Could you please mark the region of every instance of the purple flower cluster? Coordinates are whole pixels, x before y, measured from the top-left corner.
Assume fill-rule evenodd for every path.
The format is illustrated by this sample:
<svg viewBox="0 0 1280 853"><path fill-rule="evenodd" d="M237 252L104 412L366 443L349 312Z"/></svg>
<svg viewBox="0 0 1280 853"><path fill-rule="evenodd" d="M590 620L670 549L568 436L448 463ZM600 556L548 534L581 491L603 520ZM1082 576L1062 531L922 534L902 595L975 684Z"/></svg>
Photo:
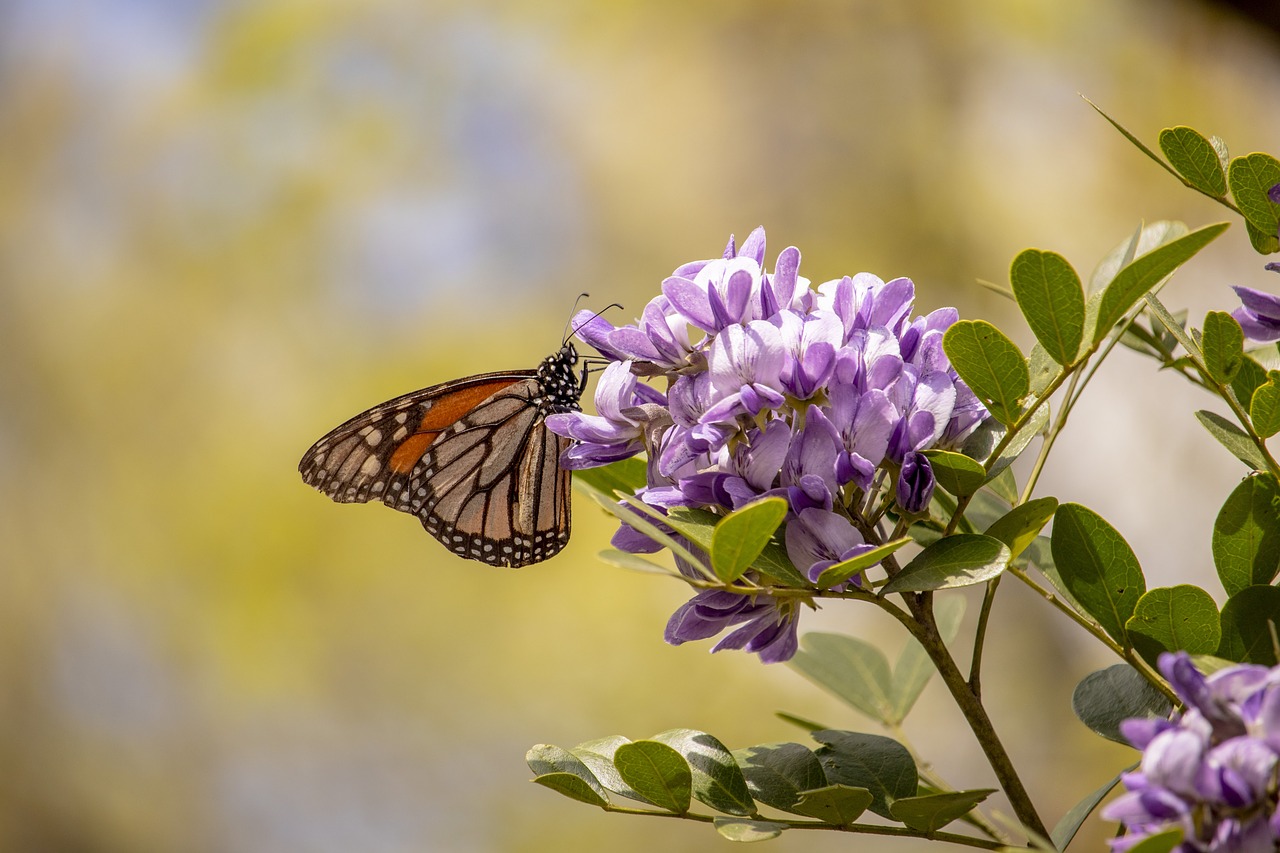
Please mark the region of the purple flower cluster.
<svg viewBox="0 0 1280 853"><path fill-rule="evenodd" d="M872 548L879 535L864 508L896 506L901 516L926 510L935 485L925 449L958 446L988 414L952 368L942 348L942 335L958 316L950 307L913 319L914 285L904 277L886 282L867 272L828 281L814 288L799 274L800 252L792 246L781 252L771 273L764 271L765 233L758 227L739 248L731 237L723 257L682 265L674 271L634 324L618 327L586 311L574 318L578 336L614 362L602 372L596 391L596 415L569 413L548 417L548 428L577 442L561 460L565 468L587 468L648 452L648 481L639 498L662 513L681 505L723 514L766 496L783 496L789 503L784 546L793 565L812 581L826 568ZM765 663L786 660L796 651L796 600L712 590L700 591L671 617L665 637L672 644L707 638L733 627L714 649L737 648L757 653ZM625 524L614 538L615 547L634 552L654 552L661 546ZM686 575L701 577L682 562Z"/></svg>
<svg viewBox="0 0 1280 853"><path fill-rule="evenodd" d="M1128 791L1103 810L1105 819L1122 821L1128 833L1110 842L1114 851L1126 851L1150 835L1177 828L1184 833L1179 853L1259 853L1278 849L1280 817L1277 813L1277 771L1280 761L1280 667L1237 664L1206 677L1195 668L1186 652L1161 655L1159 667L1187 708L1175 719L1129 719L1120 724L1123 735L1143 753L1140 770L1122 777Z"/></svg>

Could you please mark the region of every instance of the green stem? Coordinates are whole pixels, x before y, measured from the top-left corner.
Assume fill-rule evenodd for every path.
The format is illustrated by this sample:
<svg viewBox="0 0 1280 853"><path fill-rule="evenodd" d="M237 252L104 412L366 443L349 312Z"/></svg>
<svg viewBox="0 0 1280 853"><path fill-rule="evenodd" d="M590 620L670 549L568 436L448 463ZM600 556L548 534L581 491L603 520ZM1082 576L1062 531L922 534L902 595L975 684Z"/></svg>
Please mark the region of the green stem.
<svg viewBox="0 0 1280 853"><path fill-rule="evenodd" d="M782 825L788 829L803 830L823 830L896 837L924 838L987 850L998 850L1005 846L1003 842L938 831L926 833L905 827L858 824L835 825L819 821L806 821L769 818L756 815L749 818L740 818ZM683 819L712 824L716 819L734 819L692 812L678 813L620 806L608 803L601 807L604 811L612 813Z"/></svg>
<svg viewBox="0 0 1280 853"><path fill-rule="evenodd" d="M911 613L906 613L896 607L884 608L907 628L926 651L975 736L1019 820L1030 831L1044 837L1049 835L1030 798L982 703L974 693L941 639L931 611L925 602L929 597L907 593L903 597Z"/></svg>
<svg viewBox="0 0 1280 853"><path fill-rule="evenodd" d="M987 628L997 589L1002 575L998 575L987 584L976 630L969 677L968 679L969 687L975 697L981 698L981 666Z"/></svg>
<svg viewBox="0 0 1280 853"><path fill-rule="evenodd" d="M1124 661L1134 667L1142 676L1175 705L1180 705L1181 701L1160 676L1140 657L1134 653L1132 649L1126 649L1113 640L1102 628L1081 615L1057 595L1039 584L1021 569L1011 566L1005 572L1013 575L1055 607L1078 624Z"/></svg>

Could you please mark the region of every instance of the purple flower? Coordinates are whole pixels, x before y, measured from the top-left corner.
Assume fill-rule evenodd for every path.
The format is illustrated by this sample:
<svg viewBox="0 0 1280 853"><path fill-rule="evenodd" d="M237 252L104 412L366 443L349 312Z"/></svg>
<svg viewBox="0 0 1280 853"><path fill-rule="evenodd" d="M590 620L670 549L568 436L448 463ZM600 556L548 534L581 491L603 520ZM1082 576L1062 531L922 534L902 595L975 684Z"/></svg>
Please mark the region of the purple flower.
<svg viewBox="0 0 1280 853"><path fill-rule="evenodd" d="M905 455L897 482L897 504L906 514L913 515L923 512L928 505L934 491L935 481L931 465L927 457L920 453L912 451Z"/></svg>
<svg viewBox="0 0 1280 853"><path fill-rule="evenodd" d="M927 513L934 484L932 469L920 450L957 447L988 415L951 367L940 342L959 315L948 307L914 317L914 283L905 277L885 281L869 273L840 277L813 288L799 273L800 251L784 248L771 271L765 268L765 231L756 228L740 246L731 237L721 257L678 265L634 323L617 326L586 312L574 317L578 335L614 362L603 374L596 396L597 415L574 413L547 418L549 428L578 442L564 457L565 467L600 465L644 450L649 461L642 499L655 508L690 507L721 515L768 495L784 496L790 507L780 534L790 560L812 583L826 567L872 548L861 531L873 531L896 499L904 513ZM665 638L673 644L727 633L716 647L756 652L765 662L784 660L795 653L799 598L770 594L777 580L750 569L743 578L758 590L702 588L671 618ZM656 544L625 522L614 539L617 548L652 552ZM705 586L705 576L676 560L695 585Z"/></svg>
<svg viewBox="0 0 1280 853"><path fill-rule="evenodd" d="M1246 338L1261 343L1268 343L1280 340L1280 297L1250 288L1233 285L1233 289L1243 304L1231 314L1240 324Z"/></svg>
<svg viewBox="0 0 1280 853"><path fill-rule="evenodd" d="M862 536L844 516L825 510L812 508L803 510L786 529L786 545L789 557L794 565L812 581L816 581L823 571L832 566L872 549L872 545L866 544Z"/></svg>
<svg viewBox="0 0 1280 853"><path fill-rule="evenodd" d="M1183 830L1184 840L1178 850L1248 853L1273 850L1280 837L1280 821L1276 806L1276 771L1280 763L1280 727L1276 709L1280 699L1280 669L1236 664L1205 678L1184 651L1160 656L1159 668L1187 708L1172 720L1126 720L1121 727L1123 735L1144 752L1139 770L1122 777L1127 792L1105 808L1102 817L1124 823L1127 833L1111 842L1113 851L1126 851L1147 836L1175 828Z"/></svg>

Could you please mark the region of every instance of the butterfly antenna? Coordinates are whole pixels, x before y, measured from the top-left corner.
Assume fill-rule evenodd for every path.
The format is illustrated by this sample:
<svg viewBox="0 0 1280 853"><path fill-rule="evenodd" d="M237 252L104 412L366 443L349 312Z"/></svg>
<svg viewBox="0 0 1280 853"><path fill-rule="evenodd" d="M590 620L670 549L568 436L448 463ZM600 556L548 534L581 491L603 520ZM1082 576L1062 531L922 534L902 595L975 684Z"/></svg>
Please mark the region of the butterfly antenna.
<svg viewBox="0 0 1280 853"><path fill-rule="evenodd" d="M593 312L592 316L583 321L583 322L572 327L572 330L567 333L563 341L567 343L570 337L576 335L578 331L593 320L601 316L605 311L616 308L623 311L623 306L618 303L611 303L598 311ZM572 323L572 315L569 322ZM567 330L570 324L566 324ZM582 294L583 297L589 294Z"/></svg>

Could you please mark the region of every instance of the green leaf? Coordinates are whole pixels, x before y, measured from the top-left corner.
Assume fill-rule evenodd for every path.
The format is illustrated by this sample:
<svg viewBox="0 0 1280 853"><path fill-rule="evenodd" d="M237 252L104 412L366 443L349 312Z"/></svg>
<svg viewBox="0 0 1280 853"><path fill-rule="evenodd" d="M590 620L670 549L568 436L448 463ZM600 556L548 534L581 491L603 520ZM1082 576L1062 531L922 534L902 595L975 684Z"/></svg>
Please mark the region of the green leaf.
<svg viewBox="0 0 1280 853"><path fill-rule="evenodd" d="M796 813L815 818L832 825L842 826L854 823L873 801L873 795L866 789L837 784L802 792L799 800L793 809Z"/></svg>
<svg viewBox="0 0 1280 853"><path fill-rule="evenodd" d="M603 807L609 802L583 779L574 774L566 772L555 772L537 776L532 781L580 802Z"/></svg>
<svg viewBox="0 0 1280 853"><path fill-rule="evenodd" d="M709 807L728 814L746 816L754 814L756 809L744 776L729 750L715 737L705 732L689 729L672 729L653 736L652 741L664 743L675 749L684 757L692 772L692 796Z"/></svg>
<svg viewBox="0 0 1280 853"><path fill-rule="evenodd" d="M1070 365L1078 354L1084 331L1085 299L1079 276L1068 261L1057 253L1027 248L1013 260L1010 275L1012 289L1023 315L1040 345L1059 364Z"/></svg>
<svg viewBox="0 0 1280 853"><path fill-rule="evenodd" d="M1049 355L1041 344L1035 343L1028 357L1029 393L1036 398L1041 397L1047 388L1065 370L1054 358Z"/></svg>
<svg viewBox="0 0 1280 853"><path fill-rule="evenodd" d="M1247 477L1238 484L1221 508L1214 523L1212 549L1215 566L1223 586L1229 597L1252 585L1271 583L1280 571L1280 490L1274 477L1264 474Z"/></svg>
<svg viewBox="0 0 1280 853"><path fill-rule="evenodd" d="M1098 805L1120 781L1124 773L1130 772L1137 767L1136 763L1122 771L1105 784L1082 799L1060 819L1051 832L1051 839L1056 850L1066 850L1083 823Z"/></svg>
<svg viewBox="0 0 1280 853"><path fill-rule="evenodd" d="M1230 314L1220 311L1211 311L1206 315L1201 343L1203 358L1210 377L1220 385L1228 384L1240 369L1244 354L1243 348L1244 340L1243 332L1239 324Z"/></svg>
<svg viewBox="0 0 1280 853"><path fill-rule="evenodd" d="M609 502L617 502L616 490L631 495L647 484L647 472L645 459L632 457L605 466L574 471L572 483L580 489L598 496Z"/></svg>
<svg viewBox="0 0 1280 853"><path fill-rule="evenodd" d="M1010 550L1001 540L979 534L952 534L925 548L882 589L881 595L907 591L914 592L962 587L984 582L1001 574L1010 562Z"/></svg>
<svg viewBox="0 0 1280 853"><path fill-rule="evenodd" d="M829 567L820 574L814 585L821 589L827 589L848 580L855 575L879 563L887 557L912 541L909 536L874 547L870 550Z"/></svg>
<svg viewBox="0 0 1280 853"><path fill-rule="evenodd" d="M1208 139L1190 127L1179 126L1163 130L1159 137L1160 148L1176 171L1193 187L1215 198L1223 198L1227 191L1227 183L1224 171L1215 149Z"/></svg>
<svg viewBox="0 0 1280 853"><path fill-rule="evenodd" d="M597 553L597 558L606 563L627 570L668 575L676 574L673 569L669 569L636 554L615 549L606 549Z"/></svg>
<svg viewBox="0 0 1280 853"><path fill-rule="evenodd" d="M684 507L673 507L667 514L667 524L705 550L711 549L715 528L722 517L708 511ZM798 587L811 586L810 582L791 563L784 548L775 541L769 541L753 563L753 567L770 578L785 586Z"/></svg>
<svg viewBox="0 0 1280 853"><path fill-rule="evenodd" d="M1245 221L1247 235L1252 246L1259 254L1270 254L1280 250L1280 239L1275 231L1264 231L1258 228L1251 222L1247 220Z"/></svg>
<svg viewBox="0 0 1280 853"><path fill-rule="evenodd" d="M738 579L758 557L786 515L788 508L787 500L779 497L770 497L753 502L729 514L716 525L712 538L710 555L713 571L721 581L728 583Z"/></svg>
<svg viewBox="0 0 1280 853"><path fill-rule="evenodd" d="M747 843L769 840L777 837L789 827L785 824L761 820L752 820L740 818L726 818L716 817L713 821L713 826L719 835L729 841Z"/></svg>
<svg viewBox="0 0 1280 853"><path fill-rule="evenodd" d="M891 682L890 695L892 726L904 720L932 676L936 672L936 668L921 645L914 639L909 638L894 666ZM935 618L941 640L949 644L957 636L965 610L965 598L958 596L938 597L934 602Z"/></svg>
<svg viewBox="0 0 1280 853"><path fill-rule="evenodd" d="M1141 297L1226 230L1230 223L1217 223L1197 230L1138 257L1119 272L1103 292L1098 311L1098 317L1093 336L1093 344L1099 344L1117 323Z"/></svg>
<svg viewBox="0 0 1280 853"><path fill-rule="evenodd" d="M987 473L984 467L973 459L960 453L940 450L926 450L923 454L928 458L937 483L950 494L960 497L971 495L981 487L986 479Z"/></svg>
<svg viewBox="0 0 1280 853"><path fill-rule="evenodd" d="M790 667L818 686L828 691L855 709L890 726L902 721L896 717L890 671L888 661L879 649L863 641L840 634L817 632L808 632L801 637L799 650L788 663Z"/></svg>
<svg viewBox="0 0 1280 853"><path fill-rule="evenodd" d="M890 815L911 828L924 833L932 833L970 812L996 789L977 789L965 791L947 792L901 799L891 804Z"/></svg>
<svg viewBox="0 0 1280 853"><path fill-rule="evenodd" d="M1260 232L1275 236L1280 219L1280 206L1271 202L1267 195L1269 188L1280 182L1280 161L1269 154L1256 152L1232 159L1228 169L1228 183L1236 204L1250 224Z"/></svg>
<svg viewBox="0 0 1280 853"><path fill-rule="evenodd" d="M998 539L1007 545L1014 561L1032 543L1043 528L1054 515L1058 506L1057 498L1045 497L1029 501L1014 508L991 524L985 531L985 535Z"/></svg>
<svg viewBox="0 0 1280 853"><path fill-rule="evenodd" d="M1253 393L1251 398L1242 398L1249 400L1249 416L1255 431L1263 438L1268 438L1280 431L1280 386L1273 375L1267 382L1258 386ZM1241 363L1249 363L1246 358Z"/></svg>
<svg viewBox="0 0 1280 853"><path fill-rule="evenodd" d="M614 765L624 782L647 800L657 806L677 814L684 814L691 804L692 774L689 765L680 753L666 744L651 740L642 740L620 745L614 755Z"/></svg>
<svg viewBox="0 0 1280 853"><path fill-rule="evenodd" d="M1182 829L1172 829L1146 836L1142 841L1127 849L1127 853L1171 853L1182 844L1184 836Z"/></svg>
<svg viewBox="0 0 1280 853"><path fill-rule="evenodd" d="M1216 656L1235 662L1251 663L1273 666L1277 663L1271 625L1280 635L1280 587L1265 585L1254 585L1241 590L1230 597L1224 605L1221 615L1222 639Z"/></svg>
<svg viewBox="0 0 1280 853"><path fill-rule="evenodd" d="M1104 738L1128 745L1118 727L1123 720L1134 717L1166 717L1172 709L1171 703L1153 686L1128 664L1116 664L1106 669L1090 673L1076 686L1072 699L1072 707L1078 718L1090 729Z"/></svg>
<svg viewBox="0 0 1280 853"><path fill-rule="evenodd" d="M568 751L583 763L606 790L631 799L650 804L652 803L629 786L618 772L614 764L614 756L618 748L632 741L620 735L615 735L582 743Z"/></svg>
<svg viewBox="0 0 1280 853"><path fill-rule="evenodd" d="M736 750L732 754L744 775L749 793L758 802L785 811L792 811L802 792L827 786L827 781L817 756L807 747L794 743L779 743L758 745Z"/></svg>
<svg viewBox="0 0 1280 853"><path fill-rule="evenodd" d="M1238 459L1254 470L1265 470L1267 466L1265 458L1253 440L1238 426L1217 414L1206 410L1200 410L1195 413L1197 418L1213 437Z"/></svg>
<svg viewBox="0 0 1280 853"><path fill-rule="evenodd" d="M1251 403L1252 397L1258 388L1268 381L1267 371L1253 358L1247 354L1241 361L1240 369L1236 374L1231 384L1231 388L1238 400L1247 404ZM1255 418L1255 429L1257 424Z"/></svg>
<svg viewBox="0 0 1280 853"><path fill-rule="evenodd" d="M1021 454L1037 436L1042 434L1049 420L1050 407L1047 402L1037 408L1025 426L1019 431L1005 448L988 466L988 478L993 478L1009 467ZM990 418L984 424L995 422L995 418ZM1004 432L1002 428L998 436L1003 436ZM968 442L966 442L966 453L968 449Z"/></svg>
<svg viewBox="0 0 1280 853"><path fill-rule="evenodd" d="M1125 630L1125 624L1134 611L1137 602L1145 591L1145 581L1137 558L1124 538L1098 514L1079 504L1067 503L1059 506L1055 514L1051 542L1052 556L1061 579L1072 595L1109 635L1127 647L1129 643Z"/></svg>
<svg viewBox="0 0 1280 853"><path fill-rule="evenodd" d="M1138 600L1134 614L1126 623L1126 629L1135 649L1150 663L1155 664L1161 652L1183 650L1191 654L1211 654L1217 649L1221 638L1218 609L1213 599L1206 591L1191 585L1180 585L1172 587L1151 589Z"/></svg>
<svg viewBox="0 0 1280 853"><path fill-rule="evenodd" d="M890 817L888 809L892 801L916 795L919 775L909 753L901 744L889 738L870 734L833 730L824 730L812 733L815 740L825 745L816 752L830 782L856 788L864 788L871 792L873 799L869 807L871 811L883 817Z"/></svg>
<svg viewBox="0 0 1280 853"><path fill-rule="evenodd" d="M576 777L593 792L594 799L583 799L577 786L568 785L568 789L555 788L568 796L595 804L602 804L607 801L607 795L603 786L584 762L577 756L557 746L546 744L539 744L531 748L526 755L526 762L532 772L538 777L556 776L567 774ZM548 781L539 783L554 787Z"/></svg>
<svg viewBox="0 0 1280 853"><path fill-rule="evenodd" d="M1131 236L1120 242L1107 253L1091 273L1088 286L1088 292L1095 295L1100 294L1119 272L1136 257L1175 240L1187 234L1189 230L1184 222L1161 220L1142 226ZM1086 322L1086 329L1092 329L1091 325Z"/></svg>
<svg viewBox="0 0 1280 853"><path fill-rule="evenodd" d="M1007 504L1011 505L1017 502L1020 496L1015 476L1010 468L1005 468L992 477L987 484L992 493L1004 500Z"/></svg>
<svg viewBox="0 0 1280 853"><path fill-rule="evenodd" d="M624 505L616 499L608 501L603 500L597 496L597 502L608 512L620 520L677 555L696 565L709 576L710 572L701 559L658 525L667 523L666 517L638 498L630 497Z"/></svg>
<svg viewBox="0 0 1280 853"><path fill-rule="evenodd" d="M1020 410L1020 402L1029 392L1029 376L1026 362L1019 348L997 328L986 321L961 320L953 324L944 335L943 348L955 370L995 417L1005 424L1012 424Z"/></svg>

